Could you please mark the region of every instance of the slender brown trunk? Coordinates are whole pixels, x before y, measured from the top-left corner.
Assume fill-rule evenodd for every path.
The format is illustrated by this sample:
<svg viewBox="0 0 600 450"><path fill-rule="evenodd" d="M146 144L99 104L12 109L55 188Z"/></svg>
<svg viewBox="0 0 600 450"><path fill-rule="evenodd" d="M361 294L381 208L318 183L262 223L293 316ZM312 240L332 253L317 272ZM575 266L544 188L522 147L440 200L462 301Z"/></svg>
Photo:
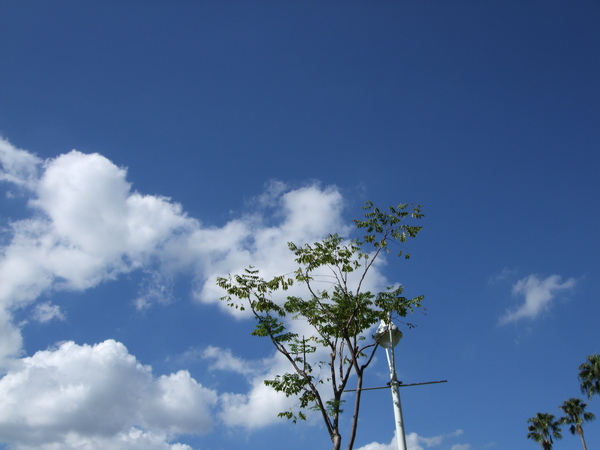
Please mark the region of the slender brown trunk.
<svg viewBox="0 0 600 450"><path fill-rule="evenodd" d="M358 373L356 394L353 417L347 450L352 450L353 448L357 430L360 405L362 390L362 382L363 380L362 371Z"/></svg>
<svg viewBox="0 0 600 450"><path fill-rule="evenodd" d="M582 427L578 425L577 430L577 431L581 438L583 447L583 450L587 450L586 442L584 438L584 435Z"/></svg>

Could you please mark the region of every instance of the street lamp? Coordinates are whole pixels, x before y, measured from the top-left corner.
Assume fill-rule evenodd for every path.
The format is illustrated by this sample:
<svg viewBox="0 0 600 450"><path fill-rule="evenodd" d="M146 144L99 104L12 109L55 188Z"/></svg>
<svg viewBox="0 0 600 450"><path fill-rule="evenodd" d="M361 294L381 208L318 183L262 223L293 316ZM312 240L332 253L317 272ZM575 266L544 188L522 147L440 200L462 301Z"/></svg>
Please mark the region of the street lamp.
<svg viewBox="0 0 600 450"><path fill-rule="evenodd" d="M389 366L391 379L389 384L391 389L394 409L396 435L398 450L407 450L404 428L399 389L399 383L397 379L395 367L394 347L396 346L402 337L400 330L392 323L390 318L388 323L382 320L374 336L373 337L377 344L385 348Z"/></svg>

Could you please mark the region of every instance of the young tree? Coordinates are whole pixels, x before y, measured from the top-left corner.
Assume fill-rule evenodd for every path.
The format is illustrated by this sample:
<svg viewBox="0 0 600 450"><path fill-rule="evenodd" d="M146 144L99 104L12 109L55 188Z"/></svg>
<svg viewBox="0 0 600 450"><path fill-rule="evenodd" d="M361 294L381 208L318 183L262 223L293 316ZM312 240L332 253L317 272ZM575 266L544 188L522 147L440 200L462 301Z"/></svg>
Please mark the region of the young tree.
<svg viewBox="0 0 600 450"><path fill-rule="evenodd" d="M345 400L342 395L352 375L356 376L356 391L347 448L352 450L356 434L364 372L372 360L377 346L371 339L366 340L364 334L381 320L387 320L391 317L404 316L421 306L423 295L410 299L402 296L403 288L397 285L375 293L364 289L365 281L377 260L390 251L393 244L399 244L398 249L410 238L415 238L422 227L413 224L413 220L423 218L420 206L399 205L383 211L366 202L365 220L355 220L355 225L365 233L360 239L346 240L336 234L330 235L320 242L299 246L293 243L287 243L299 268L291 275L277 276L268 280L262 278L257 269L250 267L242 274L219 278L216 283L228 293L222 298L231 307L242 309L248 307L255 317L256 325L253 335L270 338L274 347L289 361L290 371L276 376L264 383L285 395L298 397L297 410L283 411L278 415L295 421L306 419L306 410L314 410L320 413L333 444L333 450L341 449L340 418ZM289 318L305 320L310 326L310 335L293 333ZM306 296L283 296L280 291L286 291L294 284L303 285ZM397 254L408 259L409 255L401 251Z"/></svg>
<svg viewBox="0 0 600 450"><path fill-rule="evenodd" d="M585 409L587 405L578 398L570 398L563 403L560 407L566 416L560 419L561 424L565 424L570 425L570 430L573 435L578 434L582 441L583 449L587 450L586 442L584 436L582 425L585 422L593 420L596 417L590 412L586 412Z"/></svg>
<svg viewBox="0 0 600 450"><path fill-rule="evenodd" d="M586 362L579 366L579 374L580 386L582 393L586 393L589 399L595 394L600 394L600 355L595 354L587 356Z"/></svg>
<svg viewBox="0 0 600 450"><path fill-rule="evenodd" d="M527 438L541 444L541 447L545 450L551 450L553 445L553 439L562 439L560 425L560 421L555 419L554 415L547 413L537 413L534 417L527 419L529 424Z"/></svg>

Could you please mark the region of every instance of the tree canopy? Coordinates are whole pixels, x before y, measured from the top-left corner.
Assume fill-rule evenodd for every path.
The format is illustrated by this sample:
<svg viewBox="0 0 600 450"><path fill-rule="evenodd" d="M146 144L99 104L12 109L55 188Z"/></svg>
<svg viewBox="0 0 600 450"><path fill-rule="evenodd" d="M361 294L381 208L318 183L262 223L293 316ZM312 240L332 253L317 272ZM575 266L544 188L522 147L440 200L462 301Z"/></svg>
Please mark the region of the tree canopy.
<svg viewBox="0 0 600 450"><path fill-rule="evenodd" d="M551 450L553 443L553 439L562 439L560 425L570 425L569 429L572 435L579 434L582 443L583 449L587 449L583 428L583 423L596 419L593 413L586 411L587 404L580 399L572 397L566 400L559 407L565 415L556 420L552 414L546 413L537 413L535 417L528 419L529 426L527 438L540 443L545 450ZM579 366L579 374L580 388L583 393L586 393L590 399L594 394L600 393L600 356L597 354L587 356L586 362Z"/></svg>
<svg viewBox="0 0 600 450"><path fill-rule="evenodd" d="M585 363L581 364L579 367L579 374L580 386L582 393L586 393L589 399L595 394L600 394L600 355L596 354L587 356Z"/></svg>
<svg viewBox="0 0 600 450"><path fill-rule="evenodd" d="M560 420L555 419L555 416L549 413L537 413L537 415L527 420L529 424L527 438L539 443L544 450L551 450L555 439L562 439L562 436L560 426Z"/></svg>
<svg viewBox="0 0 600 450"><path fill-rule="evenodd" d="M331 234L318 243L300 245L289 242L288 246L298 267L294 272L264 279L257 268L249 267L242 273L219 278L216 283L227 292L223 299L231 308L250 309L257 323L252 335L269 338L277 351L288 361L290 370L264 382L287 396L297 396L298 402L297 409L279 412L280 416L294 421L306 419L307 411L314 410L320 413L335 449L341 448L340 419L345 400L343 394L352 376L356 376L356 394L354 398L353 413L347 448L352 449L356 435L364 371L372 361L377 344L364 336L378 321L405 316L421 306L423 296L408 298L403 295L403 286L396 284L375 292L366 289L368 275L372 272L377 260L394 248L394 253L407 259L411 256L404 248L408 238L415 238L422 228L414 223L423 217L420 206L402 204L382 210L367 201L363 220L354 220L355 227L362 232L360 238L346 239L336 234ZM300 335L292 326L293 319L305 320L311 330ZM304 288L302 295L281 295L298 285Z"/></svg>
<svg viewBox="0 0 600 450"><path fill-rule="evenodd" d="M586 411L587 404L578 398L571 398L564 401L560 408L566 415L560 419L562 424L570 425L570 431L573 435L577 433L580 437L582 441L583 450L587 450L587 448L582 425L585 422L595 419L595 414Z"/></svg>

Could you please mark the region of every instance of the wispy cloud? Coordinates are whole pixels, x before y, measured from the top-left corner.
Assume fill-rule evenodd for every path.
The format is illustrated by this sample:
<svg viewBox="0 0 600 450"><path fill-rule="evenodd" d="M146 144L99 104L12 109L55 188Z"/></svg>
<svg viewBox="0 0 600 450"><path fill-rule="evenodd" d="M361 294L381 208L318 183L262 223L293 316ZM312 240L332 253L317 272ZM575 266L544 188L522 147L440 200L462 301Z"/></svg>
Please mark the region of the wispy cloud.
<svg viewBox="0 0 600 450"><path fill-rule="evenodd" d="M512 294L517 297L522 298L523 302L518 306L507 310L505 314L500 318L499 323L503 325L525 319L536 319L544 312L548 310L553 302L561 292L565 292L574 288L577 282L576 278L569 278L563 282L561 275L551 275L545 278L540 278L537 274L532 274L515 283L512 288Z"/></svg>
<svg viewBox="0 0 600 450"><path fill-rule="evenodd" d="M36 305L34 312L34 319L41 323L45 323L54 320L65 320L65 314L63 313L58 305L54 305L49 302L45 302L40 304Z"/></svg>
<svg viewBox="0 0 600 450"><path fill-rule="evenodd" d="M269 361L249 361L236 356L228 349L217 347L212 345L207 347L200 353L200 357L210 362L209 370L216 370L232 372L246 376L254 375L263 371L264 371L264 364Z"/></svg>
<svg viewBox="0 0 600 450"><path fill-rule="evenodd" d="M16 148L5 139L0 138L0 181L6 181L20 187L24 187L28 189L34 189L37 182L38 173L43 161L36 156L24 150Z"/></svg>
<svg viewBox="0 0 600 450"><path fill-rule="evenodd" d="M501 272L496 275L489 278L489 283L492 284L506 280L516 275L517 271L516 269L512 269L505 267Z"/></svg>
<svg viewBox="0 0 600 450"><path fill-rule="evenodd" d="M472 448L470 444L456 444L452 446L450 450L469 450Z"/></svg>

